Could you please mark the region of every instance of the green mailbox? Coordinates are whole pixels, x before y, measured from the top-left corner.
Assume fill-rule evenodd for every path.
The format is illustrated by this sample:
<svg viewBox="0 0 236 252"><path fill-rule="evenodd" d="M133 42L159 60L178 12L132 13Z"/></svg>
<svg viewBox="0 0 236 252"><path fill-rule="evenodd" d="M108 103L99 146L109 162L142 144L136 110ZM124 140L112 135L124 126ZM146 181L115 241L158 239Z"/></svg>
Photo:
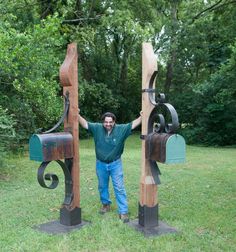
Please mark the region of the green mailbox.
<svg viewBox="0 0 236 252"><path fill-rule="evenodd" d="M60 133L39 134L35 134L30 138L29 145L30 160L45 162L54 160L58 160L68 158L72 158L73 156L73 138L71 133L67 132L58 132Z"/></svg>
<svg viewBox="0 0 236 252"><path fill-rule="evenodd" d="M162 163L169 164L181 163L185 162L186 151L185 142L184 138L181 135L177 134L157 133L153 133L148 136L146 143L146 157L154 161L157 161Z"/></svg>

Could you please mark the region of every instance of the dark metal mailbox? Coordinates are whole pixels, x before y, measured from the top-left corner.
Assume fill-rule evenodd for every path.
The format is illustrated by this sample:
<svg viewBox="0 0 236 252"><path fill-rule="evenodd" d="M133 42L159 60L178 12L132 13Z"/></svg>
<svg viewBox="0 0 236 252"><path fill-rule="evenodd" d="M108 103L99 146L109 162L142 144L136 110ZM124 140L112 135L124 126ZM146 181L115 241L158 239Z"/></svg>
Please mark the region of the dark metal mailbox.
<svg viewBox="0 0 236 252"><path fill-rule="evenodd" d="M30 159L32 160L44 162L55 160L58 160L68 158L72 158L73 156L73 138L71 133L67 132L59 132L61 133L39 134L35 134L30 138L29 145Z"/></svg>
<svg viewBox="0 0 236 252"><path fill-rule="evenodd" d="M152 160L167 164L176 163L181 163L185 162L185 153L186 151L185 142L184 138L180 135L176 134L158 133L153 133L148 136L146 143L146 157Z"/></svg>

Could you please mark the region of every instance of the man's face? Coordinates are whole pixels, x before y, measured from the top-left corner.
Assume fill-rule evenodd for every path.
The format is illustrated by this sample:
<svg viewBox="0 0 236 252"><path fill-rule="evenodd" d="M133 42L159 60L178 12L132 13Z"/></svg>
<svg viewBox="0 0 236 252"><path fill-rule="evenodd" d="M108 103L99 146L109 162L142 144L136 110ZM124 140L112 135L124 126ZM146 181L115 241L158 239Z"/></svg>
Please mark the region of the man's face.
<svg viewBox="0 0 236 252"><path fill-rule="evenodd" d="M113 117L105 117L104 122L103 120L103 125L104 127L108 132L111 131L115 123L113 119L111 118Z"/></svg>

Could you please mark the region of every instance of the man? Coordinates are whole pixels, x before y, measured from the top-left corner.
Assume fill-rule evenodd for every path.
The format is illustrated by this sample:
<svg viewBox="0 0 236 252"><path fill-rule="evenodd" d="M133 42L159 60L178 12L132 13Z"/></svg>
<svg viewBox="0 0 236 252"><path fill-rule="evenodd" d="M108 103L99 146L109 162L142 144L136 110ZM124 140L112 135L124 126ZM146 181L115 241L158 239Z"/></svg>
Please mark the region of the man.
<svg viewBox="0 0 236 252"><path fill-rule="evenodd" d="M111 177L115 195L118 208L119 218L124 222L129 222L128 213L128 208L127 197L124 185L123 176L123 172L122 165L121 156L123 152L124 146L125 141L130 134L132 130L141 124L141 112L139 117L130 123L124 124L116 124L116 117L112 112L107 112L102 115L102 123L93 123L89 122L85 119L79 114L79 122L81 126L89 131L93 135L95 144L96 162L96 172L98 179L98 189L100 194L100 198L102 205L100 212L102 214L110 211L110 206L111 202L109 194L109 178Z"/></svg>

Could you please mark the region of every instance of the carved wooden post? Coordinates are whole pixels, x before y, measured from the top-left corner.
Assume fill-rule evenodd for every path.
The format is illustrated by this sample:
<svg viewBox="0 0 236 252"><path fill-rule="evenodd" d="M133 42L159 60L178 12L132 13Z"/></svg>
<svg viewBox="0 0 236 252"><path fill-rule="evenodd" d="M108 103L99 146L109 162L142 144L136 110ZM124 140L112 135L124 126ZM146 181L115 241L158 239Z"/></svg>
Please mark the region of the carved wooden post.
<svg viewBox="0 0 236 252"><path fill-rule="evenodd" d="M184 138L176 133L179 126L178 116L174 107L170 104L165 102L165 96L162 92L156 95L155 80L157 73L157 62L151 43L143 43L142 48L142 109L143 113L142 120L142 131L141 133L142 145L141 173L140 186L139 211L138 220L131 221L130 225L147 236L158 235L169 233L176 233L176 229L159 220L158 215L158 184L160 184L159 174L161 174L158 166L157 161L162 163L169 164L181 163L185 161L185 142ZM164 108L170 115L167 122L165 118L159 109L163 110Z"/></svg>
<svg viewBox="0 0 236 252"><path fill-rule="evenodd" d="M60 69L60 81L63 88L63 92L64 96L69 96L70 105L69 112L67 117L64 121L64 131L72 133L73 139L73 162L71 170L72 181L73 185L73 196L72 201L69 207L65 206L61 210L61 220L64 220L62 224L69 225L81 224L80 194L80 181L79 158L79 143L78 112L78 68L77 59L78 61L77 47L76 43L72 43L68 45L66 57Z"/></svg>
<svg viewBox="0 0 236 252"><path fill-rule="evenodd" d="M149 43L143 43L142 48L142 109L143 113L142 120L142 139L143 137L142 146L142 150L141 173L140 190L139 213L139 224L144 227L153 227L158 225L158 208L157 189L157 185L155 182L154 177L151 170L150 161L146 157L145 152L146 154L145 138L148 134L148 121L151 113L155 106L150 102L148 88L149 90L149 82L153 74L157 69L157 61L153 51L152 45ZM153 88L155 88L155 84L153 84ZM155 93L152 94L155 95Z"/></svg>

